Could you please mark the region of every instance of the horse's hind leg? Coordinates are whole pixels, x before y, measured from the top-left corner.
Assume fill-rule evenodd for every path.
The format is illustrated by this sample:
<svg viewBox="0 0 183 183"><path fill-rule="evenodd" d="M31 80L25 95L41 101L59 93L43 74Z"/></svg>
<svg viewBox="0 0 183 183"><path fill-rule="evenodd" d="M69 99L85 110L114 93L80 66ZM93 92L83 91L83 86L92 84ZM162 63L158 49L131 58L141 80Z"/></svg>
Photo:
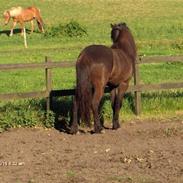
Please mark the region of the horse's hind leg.
<svg viewBox="0 0 183 183"><path fill-rule="evenodd" d="M94 132L96 133L100 133L102 129L102 126L100 121L99 110L100 110L99 108L100 102L104 92L104 90L101 83L98 83L98 84L94 86L94 92L92 100L92 109L94 120Z"/></svg>
<svg viewBox="0 0 183 183"><path fill-rule="evenodd" d="M119 85L118 88L112 90L111 95L112 104L113 114L113 129L117 129L120 128L119 119L119 113L122 105L122 101L125 93L128 87L128 83L123 83Z"/></svg>
<svg viewBox="0 0 183 183"><path fill-rule="evenodd" d="M72 122L70 132L72 134L76 134L78 131L78 123L79 119L78 114L78 103L76 98L74 95L73 99L73 103L72 116Z"/></svg>
<svg viewBox="0 0 183 183"><path fill-rule="evenodd" d="M39 16L35 17L36 20L38 25L39 30L44 33L45 32L43 26L43 21L41 17Z"/></svg>
<svg viewBox="0 0 183 183"><path fill-rule="evenodd" d="M121 107L121 99L119 94L118 96L118 89L116 88L112 90L111 93L111 101L113 112L113 120L112 118L113 127L111 128L116 129L120 127L119 120L119 110Z"/></svg>

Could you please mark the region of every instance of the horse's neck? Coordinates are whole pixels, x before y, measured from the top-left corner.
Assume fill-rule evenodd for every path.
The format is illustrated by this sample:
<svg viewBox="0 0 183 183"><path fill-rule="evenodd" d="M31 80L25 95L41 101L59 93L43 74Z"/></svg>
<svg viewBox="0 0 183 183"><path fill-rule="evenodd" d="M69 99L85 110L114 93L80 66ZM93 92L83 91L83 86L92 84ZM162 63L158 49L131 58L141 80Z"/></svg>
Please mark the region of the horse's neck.
<svg viewBox="0 0 183 183"><path fill-rule="evenodd" d="M113 49L117 49L121 50L127 55L134 61L135 61L136 57L136 52L135 43L134 45L130 44L130 42L124 39L125 40L122 40L119 42L114 43L112 46Z"/></svg>
<svg viewBox="0 0 183 183"><path fill-rule="evenodd" d="M23 9L22 7L14 7L10 9L9 12L11 17L15 17L21 14L21 13Z"/></svg>

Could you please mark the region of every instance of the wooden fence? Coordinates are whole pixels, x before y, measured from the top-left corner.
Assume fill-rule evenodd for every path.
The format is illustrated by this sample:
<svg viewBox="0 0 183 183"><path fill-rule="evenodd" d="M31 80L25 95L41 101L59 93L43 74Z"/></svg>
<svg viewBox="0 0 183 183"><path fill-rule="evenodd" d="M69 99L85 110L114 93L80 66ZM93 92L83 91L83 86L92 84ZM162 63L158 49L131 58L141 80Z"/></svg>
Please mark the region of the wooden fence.
<svg viewBox="0 0 183 183"><path fill-rule="evenodd" d="M75 67L75 63L73 62L61 61L63 62L52 62L50 58L45 57L45 63L38 63L16 64L0 64L0 71L5 71L23 69L44 69L45 71L46 89L45 91L38 91L22 93L18 93L0 94L0 100L12 100L16 99L35 98L46 98L46 108L48 112L50 110L50 106L52 99L52 97L61 96L68 96L76 94L74 89L54 90L52 90L52 75L51 70L54 68L62 68ZM134 81L134 85L132 85L128 88L127 92L134 92L135 94L135 112L138 116L141 112L141 93L145 91L159 90L168 89L174 89L183 88L183 82L164 83L158 84L140 84L140 80L139 65L142 64L154 63L169 62L183 62L183 56L155 56L149 57L139 57L135 65ZM109 88L105 88L105 92L109 92Z"/></svg>

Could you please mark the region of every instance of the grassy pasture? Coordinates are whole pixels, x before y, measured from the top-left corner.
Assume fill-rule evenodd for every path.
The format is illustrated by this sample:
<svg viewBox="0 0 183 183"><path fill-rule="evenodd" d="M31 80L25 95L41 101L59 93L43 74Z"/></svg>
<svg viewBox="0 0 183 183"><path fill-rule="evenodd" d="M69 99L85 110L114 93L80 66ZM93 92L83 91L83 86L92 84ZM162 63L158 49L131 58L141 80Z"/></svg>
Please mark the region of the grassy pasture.
<svg viewBox="0 0 183 183"><path fill-rule="evenodd" d="M183 30L183 0L129 0L128 2L123 0L77 0L73 1L69 0L28 0L30 1L22 0L13 1L7 0L1 0L0 13L3 14L4 10L14 6L20 5L24 7L34 5L40 8L43 19L45 23L45 28L67 23L74 20L87 29L88 36L71 38L66 36L57 38L48 38L38 32L36 25L36 31L31 35L27 33L28 49L23 48L23 39L20 34L16 34L12 37L8 37L5 30L10 30L12 21L8 26L4 26L2 16L0 20L0 64L9 63L23 63L44 62L44 57L49 56L52 60L57 61L65 60L70 61L75 61L82 48L90 44L98 44L111 45L110 34L110 23L114 23L123 21L127 23L134 35L137 45L139 55L177 55L183 53L183 38L182 34ZM0 72L0 93L17 92L42 90L45 86L44 81L44 71L40 70L27 70L25 71ZM181 111L183 104L183 97L181 91L173 91L171 92L163 92L158 95L153 93L143 94L143 114L146 116L151 116L164 114L175 115L177 111ZM141 67L142 83L157 83L169 81L181 81L182 77L183 65L176 63L143 65ZM69 69L53 69L53 77L54 89L73 87L75 83L75 68ZM133 117L132 113L131 100L127 98L124 105L124 116ZM4 117L8 104L0 102L1 106L0 120L5 121L11 121L14 117ZM27 109L41 105L35 102L24 102ZM108 100L104 111L107 117L111 117ZM30 24L26 22L26 28L30 30ZM14 102L15 106L23 102ZM34 113L29 116L35 116ZM14 114L15 116L20 114Z"/></svg>
<svg viewBox="0 0 183 183"><path fill-rule="evenodd" d="M183 46L183 40L182 36L183 26L182 20L183 16L182 9L183 7L182 0L169 1L171 0L129 0L128 2L121 0L102 0L98 1L94 0L88 0L84 1L78 0L73 1L69 0L60 1L60 0L51 1L47 0L29 0L31 1L20 0L15 2L8 0L2 0L0 10L1 14L7 9L13 6L20 5L25 6L36 5L41 9L41 13L46 26L48 27L62 23L67 23L71 20L75 20L87 28L88 36L83 38L78 38L72 39L65 37L62 38L46 39L40 33L35 33L32 35L28 35L28 41L29 49L25 50L23 47L23 41L22 36L16 35L11 38L1 32L0 37L0 41L1 45L0 50L1 56L0 63L9 62L31 62L35 61L38 62L42 60L45 55L52 57L55 60L75 60L81 49L89 44L102 44L111 45L110 34L110 23L113 23L122 21L127 22L135 37L138 47L139 54L144 54L148 55L157 54L155 55L164 54L181 54ZM10 29L11 23L7 26L3 26L3 19L1 18L1 31ZM29 30L31 25L27 22L26 26Z"/></svg>

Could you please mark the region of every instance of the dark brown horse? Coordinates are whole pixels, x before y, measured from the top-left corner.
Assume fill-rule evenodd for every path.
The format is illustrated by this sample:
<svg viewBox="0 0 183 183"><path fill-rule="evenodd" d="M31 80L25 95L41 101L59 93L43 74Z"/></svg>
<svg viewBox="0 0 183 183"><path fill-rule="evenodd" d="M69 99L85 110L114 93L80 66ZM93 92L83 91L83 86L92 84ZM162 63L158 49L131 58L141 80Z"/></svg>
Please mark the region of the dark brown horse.
<svg viewBox="0 0 183 183"><path fill-rule="evenodd" d="M113 129L117 129L120 127L119 120L119 112L122 104L122 100L127 89L129 85L129 82L133 74L133 70L136 59L136 47L134 39L129 29L125 23L118 23L120 24L111 25L112 29L111 33L111 37L113 44L111 48L101 45L92 45L85 48L81 53L76 63L77 84L76 89L76 94L74 100L73 115L73 119L70 132L73 134L78 132L78 119L81 115L81 120L85 122L90 127L90 112L92 109L94 121L94 133L100 133L102 129L102 125L100 121L99 111L101 98L104 94L104 90L106 86L109 86L111 90L111 95L113 114Z"/></svg>

